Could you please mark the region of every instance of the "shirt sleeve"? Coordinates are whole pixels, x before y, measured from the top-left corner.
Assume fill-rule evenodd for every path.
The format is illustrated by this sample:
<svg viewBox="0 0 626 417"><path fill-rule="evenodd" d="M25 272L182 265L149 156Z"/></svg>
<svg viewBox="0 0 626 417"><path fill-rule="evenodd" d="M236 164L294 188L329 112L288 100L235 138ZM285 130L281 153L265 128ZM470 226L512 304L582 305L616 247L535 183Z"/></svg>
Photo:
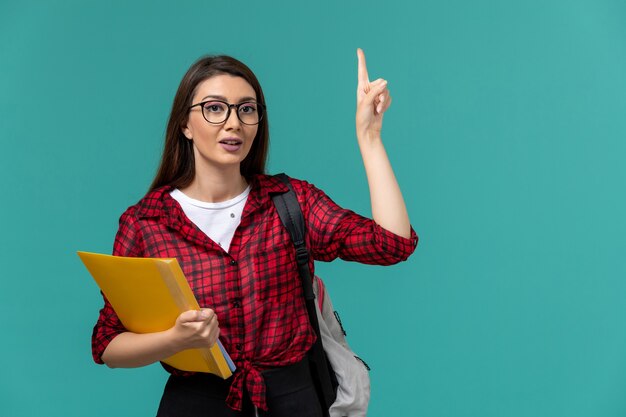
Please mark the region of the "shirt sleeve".
<svg viewBox="0 0 626 417"><path fill-rule="evenodd" d="M127 331L124 327L111 305L103 294L104 306L100 311L98 320L93 330L92 337L92 355L95 362L99 364L103 364L102 355L110 342L119 334ZM120 256L141 256L138 239L137 226L136 220L129 209L120 217L120 225L115 240L113 250L113 255Z"/></svg>
<svg viewBox="0 0 626 417"><path fill-rule="evenodd" d="M321 261L331 261L338 257L345 260L377 265L390 265L406 260L414 251L418 242L417 234L411 226L411 236L407 238L395 234L383 228L373 220L357 214L350 210L341 208L322 191L312 185L302 181L298 184L302 187L302 198L301 205L305 207L304 212L306 219L311 251L314 258Z"/></svg>

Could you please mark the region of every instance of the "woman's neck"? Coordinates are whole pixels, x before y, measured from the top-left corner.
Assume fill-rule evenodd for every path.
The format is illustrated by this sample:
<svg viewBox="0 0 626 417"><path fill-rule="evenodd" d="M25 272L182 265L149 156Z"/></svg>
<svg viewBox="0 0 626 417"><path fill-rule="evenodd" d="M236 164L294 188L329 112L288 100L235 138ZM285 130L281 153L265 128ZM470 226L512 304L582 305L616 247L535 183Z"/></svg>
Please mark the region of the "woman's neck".
<svg viewBox="0 0 626 417"><path fill-rule="evenodd" d="M239 195L245 190L248 185L247 180L241 175L238 165L235 170L217 170L213 172L206 172L200 173L197 169L194 179L191 184L181 189L184 194L194 199L206 202L219 202L231 199Z"/></svg>

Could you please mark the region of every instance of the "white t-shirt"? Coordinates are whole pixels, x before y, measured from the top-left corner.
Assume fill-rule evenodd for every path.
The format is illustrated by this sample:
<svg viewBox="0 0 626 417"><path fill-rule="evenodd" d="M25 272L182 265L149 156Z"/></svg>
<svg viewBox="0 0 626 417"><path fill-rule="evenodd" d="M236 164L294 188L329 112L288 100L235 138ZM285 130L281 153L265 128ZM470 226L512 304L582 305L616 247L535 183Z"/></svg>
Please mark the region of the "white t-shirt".
<svg viewBox="0 0 626 417"><path fill-rule="evenodd" d="M216 203L205 202L190 198L178 189L173 190L170 194L181 206L186 216L202 231L210 238L228 252L233 237L236 229L240 223L243 210L251 189L250 184L241 194L229 200Z"/></svg>

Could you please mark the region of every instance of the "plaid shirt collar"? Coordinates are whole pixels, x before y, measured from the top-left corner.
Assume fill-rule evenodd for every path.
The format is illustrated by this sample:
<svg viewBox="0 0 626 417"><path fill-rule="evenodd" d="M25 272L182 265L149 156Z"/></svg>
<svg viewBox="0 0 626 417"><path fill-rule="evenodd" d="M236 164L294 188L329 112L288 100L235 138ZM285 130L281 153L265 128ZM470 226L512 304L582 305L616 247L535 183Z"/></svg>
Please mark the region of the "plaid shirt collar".
<svg viewBox="0 0 626 417"><path fill-rule="evenodd" d="M137 217L142 218L160 217L170 226L177 228L176 226L184 216L179 204L169 195L174 188L168 185L156 189L147 194L138 204ZM251 190L245 210L242 217L270 202L272 193L278 193L287 192L289 188L277 178L273 176L259 174L252 177L251 186Z"/></svg>

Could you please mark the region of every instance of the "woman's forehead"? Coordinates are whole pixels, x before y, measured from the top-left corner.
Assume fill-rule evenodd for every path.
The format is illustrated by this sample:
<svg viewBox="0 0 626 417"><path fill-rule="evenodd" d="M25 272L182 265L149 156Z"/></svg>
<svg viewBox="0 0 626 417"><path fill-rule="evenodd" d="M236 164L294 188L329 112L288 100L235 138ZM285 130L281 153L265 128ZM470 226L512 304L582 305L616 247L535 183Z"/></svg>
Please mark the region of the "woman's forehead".
<svg viewBox="0 0 626 417"><path fill-rule="evenodd" d="M204 80L197 86L194 101L204 100L207 97L220 97L230 101L238 101L242 99L256 99L256 94L253 88L244 78L227 74L219 74Z"/></svg>

